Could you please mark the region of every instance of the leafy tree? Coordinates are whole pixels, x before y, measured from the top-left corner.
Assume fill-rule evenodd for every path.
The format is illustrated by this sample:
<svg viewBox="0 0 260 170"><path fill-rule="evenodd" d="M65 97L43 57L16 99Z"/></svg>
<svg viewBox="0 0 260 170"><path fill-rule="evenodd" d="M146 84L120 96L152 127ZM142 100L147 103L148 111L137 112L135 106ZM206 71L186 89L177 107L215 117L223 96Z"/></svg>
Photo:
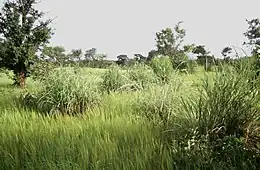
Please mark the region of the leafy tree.
<svg viewBox="0 0 260 170"><path fill-rule="evenodd" d="M156 33L156 45L158 52L162 55L166 56L175 57L182 42L183 42L183 38L185 37L186 32L185 30L180 28L180 24L183 22L179 22L175 27L173 31L171 28L167 28L162 30L161 31Z"/></svg>
<svg viewBox="0 0 260 170"><path fill-rule="evenodd" d="M158 51L156 50L151 50L148 54L147 61L150 61L154 58L159 55Z"/></svg>
<svg viewBox="0 0 260 170"><path fill-rule="evenodd" d="M197 56L197 60L198 64L203 65L205 67L205 71L207 67L207 58L206 56L208 53L206 50L204 45L198 45L194 47L192 51L192 53L196 55Z"/></svg>
<svg viewBox="0 0 260 170"><path fill-rule="evenodd" d="M259 55L260 53L260 19L258 18L250 20L246 20L249 26L247 32L243 34L248 38L249 41L244 44L247 44L253 46L253 54L255 55Z"/></svg>
<svg viewBox="0 0 260 170"><path fill-rule="evenodd" d="M134 54L134 58L136 62L140 63L144 63L147 59L146 57L141 54Z"/></svg>
<svg viewBox="0 0 260 170"><path fill-rule="evenodd" d="M105 54L96 54L94 60L89 61L92 63L92 67L97 68L104 68L106 64L105 60L107 57L107 55Z"/></svg>
<svg viewBox="0 0 260 170"><path fill-rule="evenodd" d="M243 34L247 37L248 41L248 42L244 44L247 44L253 47L253 54L255 67L256 71L257 69L256 76L259 76L260 74L260 19L258 18L250 20L246 20L249 26L247 32Z"/></svg>
<svg viewBox="0 0 260 170"><path fill-rule="evenodd" d="M160 55L168 56L170 57L174 68L182 68L183 62L184 64L187 60L187 56L185 53L187 49L183 47L183 49L181 46L184 40L185 34L186 36L186 31L180 27L180 26L182 22L178 22L175 26L174 29L168 28L164 29L159 32L156 33L156 41L157 53Z"/></svg>
<svg viewBox="0 0 260 170"><path fill-rule="evenodd" d="M92 48L88 50L87 50L84 55L85 56L85 60L95 60L96 58L95 59L96 55L96 48Z"/></svg>
<svg viewBox="0 0 260 170"><path fill-rule="evenodd" d="M209 71L214 61L214 57L213 56L209 56L210 52L206 50L204 45L197 45L199 46L195 46L192 52L197 55L197 61L199 64L204 66L205 71Z"/></svg>
<svg viewBox="0 0 260 170"><path fill-rule="evenodd" d="M107 55L105 54L96 54L96 55L95 59L99 61L102 61L106 59L107 57Z"/></svg>
<svg viewBox="0 0 260 170"><path fill-rule="evenodd" d="M200 45L196 46L193 50L193 53L199 55L204 56L210 53L208 52L207 52L204 45Z"/></svg>
<svg viewBox="0 0 260 170"><path fill-rule="evenodd" d="M225 59L223 60L227 62L231 60L232 48L230 47L225 47L222 51L221 53L224 58Z"/></svg>
<svg viewBox="0 0 260 170"><path fill-rule="evenodd" d="M42 58L46 58L45 59L50 61L54 63L59 65L63 65L67 62L69 58L68 57L65 53L65 48L61 46L53 46L55 47L49 46L45 46L42 51L42 55L41 53Z"/></svg>
<svg viewBox="0 0 260 170"><path fill-rule="evenodd" d="M119 59L115 62L119 65L120 65L124 66L128 64L129 60L128 56L124 54L117 56L117 59Z"/></svg>
<svg viewBox="0 0 260 170"><path fill-rule="evenodd" d="M72 49L70 54L68 55L68 59L73 62L77 61L81 61L83 53L81 49Z"/></svg>
<svg viewBox="0 0 260 170"><path fill-rule="evenodd" d="M34 5L38 2L35 0L14 0L12 1L6 1L0 13L0 37L2 37L1 45L5 52L1 54L0 66L13 71L15 76L14 77L15 84L23 88L25 87L25 80L30 74L30 69L34 62L35 54L41 46L48 42L48 41L51 36L51 29L48 27L52 20L42 21L44 13L39 11L34 8Z"/></svg>

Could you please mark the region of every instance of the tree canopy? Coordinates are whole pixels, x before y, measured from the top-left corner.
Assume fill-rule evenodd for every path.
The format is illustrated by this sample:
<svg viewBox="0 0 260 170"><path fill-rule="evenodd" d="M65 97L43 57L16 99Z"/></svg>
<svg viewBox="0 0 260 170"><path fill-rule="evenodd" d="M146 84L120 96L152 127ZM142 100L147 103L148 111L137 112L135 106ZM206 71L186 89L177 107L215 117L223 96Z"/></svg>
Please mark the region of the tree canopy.
<svg viewBox="0 0 260 170"><path fill-rule="evenodd" d="M5 52L1 52L0 61L0 66L13 71L15 76L14 79L16 84L20 85L21 87L25 87L25 78L30 75L30 69L34 62L35 54L41 46L48 42L51 36L51 28L48 27L52 20L43 21L42 18L45 13L36 10L34 6L37 2L36 0L15 0L13 1L6 1L0 13L0 36L2 37L1 44L1 49Z"/></svg>

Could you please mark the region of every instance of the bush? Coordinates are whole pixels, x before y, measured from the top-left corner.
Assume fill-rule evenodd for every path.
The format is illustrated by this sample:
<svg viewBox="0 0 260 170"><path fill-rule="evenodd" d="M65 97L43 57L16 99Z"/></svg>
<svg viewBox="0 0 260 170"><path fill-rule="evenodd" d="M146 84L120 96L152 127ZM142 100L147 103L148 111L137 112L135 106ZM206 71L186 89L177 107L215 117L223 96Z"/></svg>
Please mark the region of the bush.
<svg viewBox="0 0 260 170"><path fill-rule="evenodd" d="M122 72L118 66L111 66L102 76L102 80L100 85L101 91L108 93L113 92L114 92L121 89L123 86L127 84L127 78Z"/></svg>
<svg viewBox="0 0 260 170"><path fill-rule="evenodd" d="M0 68L0 77L6 75L9 79L13 80L14 75L13 72L3 68Z"/></svg>
<svg viewBox="0 0 260 170"><path fill-rule="evenodd" d="M35 80L44 81L47 76L54 70L55 66L55 64L47 61L42 61L38 60L40 61L35 62L33 66L32 64L32 72L31 76L33 80Z"/></svg>
<svg viewBox="0 0 260 170"><path fill-rule="evenodd" d="M157 57L152 59L151 63L150 65L154 72L160 80L164 83L168 83L170 79L171 75L173 72L173 68L170 58L166 56L159 56Z"/></svg>
<svg viewBox="0 0 260 170"><path fill-rule="evenodd" d="M38 92L34 93L28 93L23 96L23 100L27 106L37 109L42 112L46 112L52 114L56 113L67 114L73 115L83 113L94 106L100 103L100 96L98 92L97 87L93 85L90 81L88 81L80 76L75 74L73 70L65 69L60 69L52 72L43 82L43 87Z"/></svg>
<svg viewBox="0 0 260 170"><path fill-rule="evenodd" d="M148 66L143 64L137 64L129 68L128 71L128 75L130 80L134 82L134 83L138 89L143 89L155 84L157 81L157 80L156 76L151 68L151 67Z"/></svg>

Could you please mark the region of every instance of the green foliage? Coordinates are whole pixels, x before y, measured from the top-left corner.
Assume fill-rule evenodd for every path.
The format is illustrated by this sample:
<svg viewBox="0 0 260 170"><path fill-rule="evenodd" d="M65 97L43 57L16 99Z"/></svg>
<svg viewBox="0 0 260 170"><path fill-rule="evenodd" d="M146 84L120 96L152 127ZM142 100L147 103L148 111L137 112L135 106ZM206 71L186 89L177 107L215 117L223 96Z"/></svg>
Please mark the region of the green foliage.
<svg viewBox="0 0 260 170"><path fill-rule="evenodd" d="M224 56L226 58L230 58L230 54L231 54L233 49L230 47L225 47L222 51L221 53L223 57Z"/></svg>
<svg viewBox="0 0 260 170"><path fill-rule="evenodd" d="M186 64L187 66L187 70L186 68L187 72L187 73L192 74L196 72L197 64L197 62L193 60L188 60Z"/></svg>
<svg viewBox="0 0 260 170"><path fill-rule="evenodd" d="M31 69L32 71L31 76L33 80L45 81L45 80L48 76L49 75L52 73L55 67L54 63L42 60L36 60L38 61L34 63Z"/></svg>
<svg viewBox="0 0 260 170"><path fill-rule="evenodd" d="M87 50L84 55L85 56L85 60L95 60L96 58L96 53L97 49L96 48L92 48L88 50Z"/></svg>
<svg viewBox="0 0 260 170"><path fill-rule="evenodd" d="M14 1L9 1L5 2L4 6L0 14L0 34L3 38L1 41L1 51L4 49L4 52L1 53L0 67L4 67L14 72L14 77L15 83L23 87L25 86L25 78L30 75L30 68L34 61L34 55L41 46L48 42L49 37L50 39L51 30L48 26L52 20L41 21L43 14L34 8L34 5L38 2L35 0L16 0Z"/></svg>
<svg viewBox="0 0 260 170"><path fill-rule="evenodd" d="M73 70L63 69L55 70L43 81L43 86L40 90L35 93L28 93L23 96L23 101L25 106L35 108L39 111L45 113L54 114L56 113L73 115L76 114L81 114L92 108L100 103L101 97L96 86L88 80L82 77L75 74Z"/></svg>
<svg viewBox="0 0 260 170"><path fill-rule="evenodd" d="M180 28L180 24L183 22L179 22L175 27L173 31L171 28L167 28L160 31L162 32L157 32L156 35L156 44L158 51L159 54L172 57L174 58L177 53L179 49L180 44L183 42L183 38L185 37L186 32L185 30Z"/></svg>
<svg viewBox="0 0 260 170"><path fill-rule="evenodd" d="M126 85L127 77L123 75L123 74L119 67L114 65L107 70L106 71L102 76L102 82L100 83L100 87L102 91L107 93L114 92L119 90L124 86L122 85Z"/></svg>
<svg viewBox="0 0 260 170"><path fill-rule="evenodd" d="M91 119L85 117L81 118L65 117L59 117L55 118L49 117L41 117L34 113L30 112L24 112L20 113L15 111L13 112L3 112L0 117L1 124L0 127L0 169L47 169L51 170L64 169L112 169L116 170L133 169L138 169L149 170L154 168L158 169L161 167L168 169L169 165L163 165L160 161L168 162L169 157L166 157L162 154L158 155L156 152L159 145L155 136L151 129L153 128L141 120L134 120L130 118L114 118L110 120L105 120L98 115ZM108 110L117 115L118 110L110 110ZM105 115L108 111L104 111L100 114Z"/></svg>
<svg viewBox="0 0 260 170"><path fill-rule="evenodd" d="M195 47L192 52L195 54L202 56L208 55L210 52L206 51L205 46L203 45L199 45Z"/></svg>
<svg viewBox="0 0 260 170"><path fill-rule="evenodd" d="M124 54L117 56L117 60L118 59L116 62L118 65L125 66L128 64L129 60L128 56Z"/></svg>
<svg viewBox="0 0 260 170"><path fill-rule="evenodd" d="M260 150L259 140L260 134L259 127L260 123L259 102L259 87L250 85L247 80L252 74L252 70L246 70L245 68L239 72L227 68L213 76L213 80L208 78L204 79L202 86L199 86L198 93L189 99L183 99L183 103L180 112L173 122L171 129L173 130L172 135L177 135L170 138L176 140L175 142L190 148L189 150L196 152L202 149L209 153L214 161L225 162L229 162L229 164L238 164L237 166L251 165L251 163L257 160L257 156ZM230 153L235 153L231 158Z"/></svg>
<svg viewBox="0 0 260 170"><path fill-rule="evenodd" d="M248 29L246 33L243 34L248 38L248 40L247 44L253 46L253 55L258 55L259 57L260 53L260 19L258 18L254 18L256 19L248 20L247 21L248 25Z"/></svg>
<svg viewBox="0 0 260 170"><path fill-rule="evenodd" d="M205 73L208 77L202 82L198 82L196 87L189 85L189 79L198 80L194 75L177 74L172 76L168 84L152 84L142 90L125 93L112 93L103 96L100 103L100 95L97 103L93 105L89 101L87 112L78 116L43 116L39 114L41 110L47 111L48 101L52 102L54 110L49 113L61 112L65 114L64 109L59 110L63 106L64 101L70 101L69 107L75 106L75 96L83 96L97 92L98 84L102 79L96 81L95 77L109 70L102 69L77 68L76 72L69 68L58 69L39 85L32 82L36 87L36 89L29 88L29 94L24 96L25 109L14 104L14 97L20 94L21 90L8 86L11 82L5 77L0 77L0 169L7 169L149 169L258 169L259 165L259 97L256 93L259 89L259 82L255 79L251 86L247 80L254 75L249 63L246 69L241 63L241 69L237 70L230 66L223 68L221 72L216 75L212 73ZM148 74L149 67L141 65L134 65L139 68L137 77L144 78L143 74ZM130 78L129 72L118 68L118 73ZM35 106L33 111L28 110L29 106ZM146 67L145 73L141 73L142 67ZM203 73L197 72L202 77ZM46 99L41 101L41 97Z"/></svg>
<svg viewBox="0 0 260 170"><path fill-rule="evenodd" d="M151 67L148 66L144 64L135 64L135 65L129 68L128 71L128 75L130 80L134 82L135 86L139 89L143 89L153 85L157 82L157 80L156 76L151 68Z"/></svg>
<svg viewBox="0 0 260 170"><path fill-rule="evenodd" d="M207 71L212 71L212 68L215 63L215 59L214 56L210 56L206 55L207 56L197 56L197 63L200 65L204 66L204 70Z"/></svg>
<svg viewBox="0 0 260 170"><path fill-rule="evenodd" d="M81 49L72 49L70 54L68 54L68 59L72 62L80 61L82 59L83 53Z"/></svg>
<svg viewBox="0 0 260 170"><path fill-rule="evenodd" d="M162 57L157 57L152 60L150 64L150 65L154 72L160 80L164 83L166 83L170 81L171 76L173 72L173 69L171 61L169 57L165 56L160 56Z"/></svg>
<svg viewBox="0 0 260 170"><path fill-rule="evenodd" d="M135 112L140 114L140 115L144 116L157 125L163 124L164 125L168 123L173 117L173 116L176 112L179 102L179 96L184 95L183 91L184 92L186 87L180 79L176 78L174 78L171 83L171 84L165 86L161 88L154 86L150 88L146 91L138 94L135 102L132 107L134 108Z"/></svg>
<svg viewBox="0 0 260 170"><path fill-rule="evenodd" d="M195 47L192 51L193 53L197 55L197 63L203 66L204 66L204 70L207 71L212 71L212 67L214 64L215 60L214 56L210 56L210 51L208 51L206 50L204 45L197 45L199 46L195 46Z"/></svg>
<svg viewBox="0 0 260 170"><path fill-rule="evenodd" d="M161 31L156 33L156 43L157 51L151 51L149 54L148 59L151 59L155 57L155 55L160 55L169 56L171 60L173 68L179 69L183 69L187 68L187 65L185 64L188 59L186 53L187 52L191 49L193 45L186 45L182 47L183 40L186 34L186 31L179 26L183 22L179 22L175 27L173 30L171 28L167 28L162 30Z"/></svg>
<svg viewBox="0 0 260 170"><path fill-rule="evenodd" d="M244 34L248 40L248 42L244 43L252 47L253 50L252 53L254 60L253 58L254 64L253 62L254 67L254 71L255 69L256 71L255 77L258 77L260 74L260 19L258 18L254 18L256 19L248 20L247 21L248 25L248 29L246 33L244 33Z"/></svg>

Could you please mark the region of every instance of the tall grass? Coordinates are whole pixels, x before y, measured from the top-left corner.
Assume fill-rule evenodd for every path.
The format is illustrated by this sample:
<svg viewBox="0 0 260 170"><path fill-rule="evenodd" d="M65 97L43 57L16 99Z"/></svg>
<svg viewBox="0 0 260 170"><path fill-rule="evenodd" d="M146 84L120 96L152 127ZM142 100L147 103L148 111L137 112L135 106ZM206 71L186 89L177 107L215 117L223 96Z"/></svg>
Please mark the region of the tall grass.
<svg viewBox="0 0 260 170"><path fill-rule="evenodd" d="M160 80L164 83L165 83L169 82L172 74L174 72L172 64L170 58L167 56L162 56L154 58L153 58L150 64L150 65L154 72Z"/></svg>
<svg viewBox="0 0 260 170"><path fill-rule="evenodd" d="M155 137L149 125L139 120L132 121L128 118L123 117L109 120L103 120L98 117L90 119L84 118L75 118L71 117L59 118L55 120L51 118L39 117L34 113L12 113L6 112L0 117L1 124L0 129L2 133L0 135L0 168L3 169L67 169L150 169L159 164L154 157L160 158L160 155L155 155L155 151L159 147ZM166 161L169 158L161 158Z"/></svg>
<svg viewBox="0 0 260 170"><path fill-rule="evenodd" d="M51 73L43 82L43 87L38 90L37 92L33 93L28 93L24 95L22 99L25 106L30 107L36 109L41 112L53 114L55 113L68 114L81 114L87 111L87 110L100 103L101 97L97 86L88 80L81 77L75 74L73 70L65 69L56 70Z"/></svg>
<svg viewBox="0 0 260 170"><path fill-rule="evenodd" d="M146 65L142 64L136 64L128 69L128 74L130 81L132 81L134 85L135 85L137 89L141 89L141 90L155 85L158 81L155 74L152 69L152 68Z"/></svg>
<svg viewBox="0 0 260 170"><path fill-rule="evenodd" d="M208 160L212 164L225 165L233 168L246 169L255 169L259 168L259 164L257 162L259 161L260 145L260 126L259 95L259 86L253 86L248 81L248 77L255 73L252 69L248 70L248 65L238 72L228 68L224 69L223 72L218 72L213 78L213 80L206 77L203 79L202 86L198 86L198 91L191 98L182 98L182 107L180 107L179 114L173 120L171 125L168 124L167 137L172 143L176 144L180 150L178 152L186 153L189 159L193 159L198 157L198 153L203 155L199 156L206 158L199 163L208 164Z"/></svg>
<svg viewBox="0 0 260 170"><path fill-rule="evenodd" d="M121 169L229 169L259 169L260 132L259 103L259 81L253 78L254 72L249 65L242 66L238 70L231 67L221 69L222 72L206 74L201 82L196 82L196 86L192 86L186 79L196 79L196 77L185 77L177 72L168 72L164 64L160 63L152 69L160 69L156 76L167 74L168 79L166 84L153 83L152 79L146 79L150 69L146 67L144 71L138 66L137 70L124 71L117 67L102 71L103 75L97 80L88 73L82 72L76 73L68 68L56 71L51 75L36 90L30 89L24 104L37 107L31 110L10 104L13 100L12 96L17 96L21 92L11 87L2 87L4 93L0 94L0 109L0 169ZM136 91L116 93L125 85L133 83L149 85ZM39 114L42 110L46 112L56 112L72 114L82 112L81 116L74 117L69 115L52 117L53 116ZM99 90L109 93L101 95Z"/></svg>
<svg viewBox="0 0 260 170"><path fill-rule="evenodd" d="M117 66L112 66L104 73L103 73L102 77L102 81L100 83L100 87L101 91L108 93L114 92L120 90L124 85L128 84L128 77L124 74L123 74L121 69Z"/></svg>

